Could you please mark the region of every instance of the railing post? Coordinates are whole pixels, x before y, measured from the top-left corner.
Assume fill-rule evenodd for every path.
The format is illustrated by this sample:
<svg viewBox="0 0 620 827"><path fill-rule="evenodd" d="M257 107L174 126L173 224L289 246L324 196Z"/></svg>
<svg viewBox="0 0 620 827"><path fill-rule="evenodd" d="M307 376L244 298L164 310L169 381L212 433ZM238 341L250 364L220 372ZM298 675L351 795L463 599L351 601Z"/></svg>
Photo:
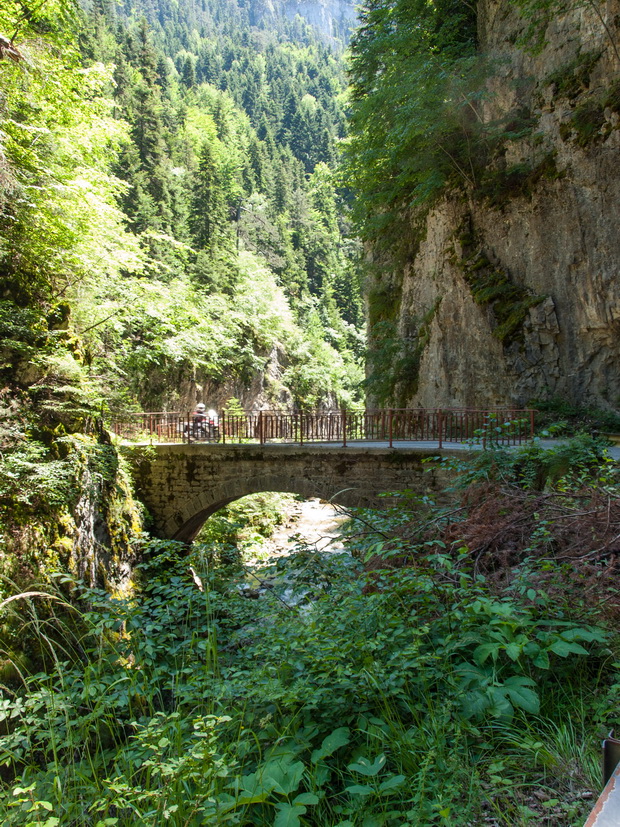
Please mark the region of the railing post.
<svg viewBox="0 0 620 827"><path fill-rule="evenodd" d="M534 413L535 415L534 409L530 410L530 438L533 438L534 434Z"/></svg>
<svg viewBox="0 0 620 827"><path fill-rule="evenodd" d="M220 431L222 439L222 443L225 444L226 442L225 412L226 411L222 410L219 415L219 419Z"/></svg>
<svg viewBox="0 0 620 827"><path fill-rule="evenodd" d="M299 414L299 430L300 438L299 440L300 446L303 446L303 410L301 410Z"/></svg>
<svg viewBox="0 0 620 827"><path fill-rule="evenodd" d="M438 419L438 435L439 449L442 449L443 445L443 413L440 408L437 413Z"/></svg>
<svg viewBox="0 0 620 827"><path fill-rule="evenodd" d="M346 430L346 410L342 409L341 413L342 421L343 443L343 447L347 447Z"/></svg>
<svg viewBox="0 0 620 827"><path fill-rule="evenodd" d="M392 448L393 446L393 409L389 409L388 415L389 419L389 447Z"/></svg>
<svg viewBox="0 0 620 827"><path fill-rule="evenodd" d="M261 447L264 443L263 420L263 414L262 410L259 410L258 419L258 424L259 440Z"/></svg>

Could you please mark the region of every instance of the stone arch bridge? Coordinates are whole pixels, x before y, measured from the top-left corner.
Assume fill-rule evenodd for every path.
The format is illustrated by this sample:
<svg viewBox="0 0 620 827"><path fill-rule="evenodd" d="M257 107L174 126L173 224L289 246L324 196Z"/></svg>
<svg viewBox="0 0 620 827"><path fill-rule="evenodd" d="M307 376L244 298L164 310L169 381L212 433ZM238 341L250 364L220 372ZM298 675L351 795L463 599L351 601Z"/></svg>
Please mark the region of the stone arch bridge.
<svg viewBox="0 0 620 827"><path fill-rule="evenodd" d="M231 502L250 494L272 491L298 494L305 498L317 497L346 506L383 506L390 500L378 495L391 491L410 490L419 495L437 495L444 489L449 473L432 459L440 453L436 447L343 446L326 444L291 445L281 444L169 444L125 445L122 450L130 463L138 495L152 515L154 532L160 537L191 542L208 517Z"/></svg>

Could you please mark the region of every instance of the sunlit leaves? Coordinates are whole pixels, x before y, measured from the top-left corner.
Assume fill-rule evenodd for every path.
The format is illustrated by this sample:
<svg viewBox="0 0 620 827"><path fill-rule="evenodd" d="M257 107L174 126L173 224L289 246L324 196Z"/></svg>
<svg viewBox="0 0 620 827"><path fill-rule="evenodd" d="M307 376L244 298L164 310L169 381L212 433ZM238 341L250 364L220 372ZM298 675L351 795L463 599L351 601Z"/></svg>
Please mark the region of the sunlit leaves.
<svg viewBox="0 0 620 827"><path fill-rule="evenodd" d="M137 243L123 230L122 215L115 202L120 184L109 173L109 163L115 151L126 136L124 125L110 117L110 103L103 95L110 81L110 74L101 64L85 69L66 62L65 52L58 54L39 42L32 45L33 57L30 64L11 67L0 75L2 144L1 149L8 177L0 197L0 221L5 241L0 255L9 278L25 293L44 299L78 281L87 273L109 273L123 268L131 270L139 266Z"/></svg>
<svg viewBox="0 0 620 827"><path fill-rule="evenodd" d="M468 86L460 80L469 74L475 42L475 19L471 6L450 1L431 4L415 0L371 0L362 8L361 25L352 43L350 69L352 83L350 113L351 137L346 149L348 177L361 194L357 217L364 223L364 232L371 237L378 235L372 214L427 201L438 192L451 174L470 175L460 159L461 151L455 142L467 140L464 128L467 117Z"/></svg>

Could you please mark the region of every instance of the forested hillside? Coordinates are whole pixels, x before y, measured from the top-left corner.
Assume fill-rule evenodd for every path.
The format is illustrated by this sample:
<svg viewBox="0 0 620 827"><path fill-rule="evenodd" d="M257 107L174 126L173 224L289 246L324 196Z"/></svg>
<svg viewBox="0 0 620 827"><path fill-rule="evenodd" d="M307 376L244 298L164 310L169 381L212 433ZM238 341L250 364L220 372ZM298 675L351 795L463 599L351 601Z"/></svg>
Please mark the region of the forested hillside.
<svg viewBox="0 0 620 827"><path fill-rule="evenodd" d="M15 201L3 219L10 245L4 264L40 307L43 300L53 309L63 299L63 321L79 339L86 358L81 361L109 406L138 405L152 409L192 405L203 392L217 405L236 392L246 403L311 405L350 398L359 376L361 310L353 240L347 240L346 208L331 175L344 120L336 97L344 85L340 63L309 28L297 20L298 43L287 34L254 29L235 4L224 3L199 17L191 6L164 30L156 20L153 32L139 7L122 16L98 6L83 15L49 3L27 23L18 3L6 27L22 50L14 61L3 61L6 187L29 187L39 198ZM42 27L57 30L55 45L37 37ZM57 179L63 179L62 212L51 209L50 198L61 198ZM37 104L20 110L25 89ZM44 233L36 224L45 217L51 223ZM67 151L70 141L82 143L77 153ZM45 266L31 261L35 246ZM171 11L162 3L158 17Z"/></svg>
<svg viewBox="0 0 620 827"><path fill-rule="evenodd" d="M73 555L95 580L111 576L110 553L118 572L124 570L131 524L136 522L115 453L101 427L101 416L124 410L189 410L200 400L219 408L234 397L247 407L309 408L347 404L359 397L363 340L356 243L350 232L345 193L335 185L333 169L344 127L341 103L344 78L339 52L301 19L279 15L270 29L254 25L249 6L230 2L173 6L94 4L83 9L70 0L31 3L15 0L5 5L0 44L0 307L3 458L8 463L0 491L4 548L25 556L7 558L7 574L28 574L45 548L64 561Z"/></svg>

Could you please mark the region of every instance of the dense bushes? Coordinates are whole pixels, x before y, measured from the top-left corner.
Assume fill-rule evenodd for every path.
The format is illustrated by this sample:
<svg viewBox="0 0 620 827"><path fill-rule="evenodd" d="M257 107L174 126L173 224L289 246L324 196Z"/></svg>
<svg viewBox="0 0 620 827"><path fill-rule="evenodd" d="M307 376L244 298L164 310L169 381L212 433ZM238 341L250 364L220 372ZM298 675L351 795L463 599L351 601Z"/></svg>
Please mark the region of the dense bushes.
<svg viewBox="0 0 620 827"><path fill-rule="evenodd" d="M544 500L537 475L522 469L551 463L546 452L488 452L462 470L469 481L464 505L440 508L425 500L412 521L406 499L395 513L360 512L350 524L348 546L354 555L317 553L304 548L259 572L263 591L242 589L245 576L232 567L214 568L209 547L196 547L189 559L176 543L151 543L135 597L118 600L59 575L57 583L76 609L51 601L44 608L53 618L45 627L38 622L40 597L15 599L1 608L39 630L55 659L44 672L15 680L1 708L6 730L0 756L8 792L0 806L7 824L127 824L131 823L297 825L468 825L489 816L504 825L540 824L547 816L566 825L582 823L588 795L598 784L596 727L616 725L619 677L614 666L619 641L608 620L606 588L588 580L591 599L583 600L577 558L568 563L552 544L582 527L580 552L604 577L616 548L590 536L596 495L611 498L610 529L616 524L616 482L613 470L600 470L597 455L583 446L558 476L543 475L550 495ZM506 488L505 496L475 498L474 491L491 484ZM582 499L603 474L605 490ZM492 545L488 527L494 519L497 532Z"/></svg>

